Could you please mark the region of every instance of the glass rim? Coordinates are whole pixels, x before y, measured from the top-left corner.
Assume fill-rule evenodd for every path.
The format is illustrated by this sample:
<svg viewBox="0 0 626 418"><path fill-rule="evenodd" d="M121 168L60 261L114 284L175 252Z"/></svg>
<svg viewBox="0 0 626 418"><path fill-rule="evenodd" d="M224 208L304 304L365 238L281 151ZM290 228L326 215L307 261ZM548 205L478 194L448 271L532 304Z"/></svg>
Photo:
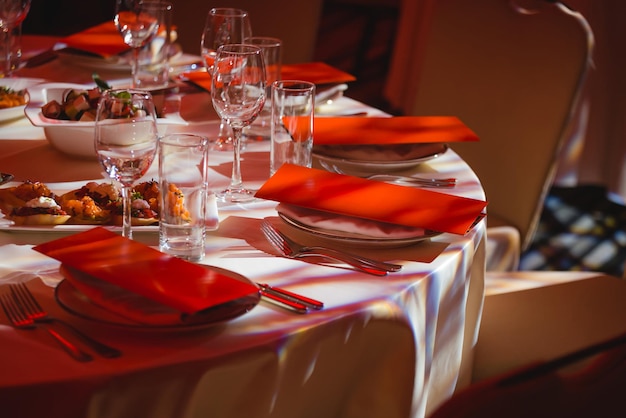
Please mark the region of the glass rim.
<svg viewBox="0 0 626 418"><path fill-rule="evenodd" d="M246 17L250 14L245 10L237 8L218 7L216 8L211 8L208 13L208 15L221 16L241 16Z"/></svg>
<svg viewBox="0 0 626 418"><path fill-rule="evenodd" d="M315 84L311 82L302 80L292 79L285 79L281 80L277 80L272 83L272 89L295 91L306 92L315 90Z"/></svg>

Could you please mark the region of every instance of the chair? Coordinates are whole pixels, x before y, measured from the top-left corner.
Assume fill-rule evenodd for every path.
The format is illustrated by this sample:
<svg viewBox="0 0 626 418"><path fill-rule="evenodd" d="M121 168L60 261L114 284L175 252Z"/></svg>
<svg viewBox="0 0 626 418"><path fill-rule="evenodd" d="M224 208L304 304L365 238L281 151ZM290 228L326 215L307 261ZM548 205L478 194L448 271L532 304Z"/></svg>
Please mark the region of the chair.
<svg viewBox="0 0 626 418"><path fill-rule="evenodd" d="M457 393L437 408L429 418L509 417L605 417L620 416L617 412L624 409L622 392L626 381L626 312L623 308L626 297L626 282L616 277L568 272L547 272L538 277L560 276L557 285L539 286L515 292L503 292L492 288L485 303L476 361L484 367L487 362L491 367L477 372L478 381Z"/></svg>
<svg viewBox="0 0 626 418"><path fill-rule="evenodd" d="M386 99L403 114L426 115L445 114L458 116L479 135L480 143L455 144L452 148L476 171L485 189L488 204L488 270L514 270L518 268L520 254L531 242L545 196L552 182L559 155L565 141L591 61L593 35L584 18L558 1L538 0L422 0L415 2L404 0L393 58L385 90ZM500 262L505 266L495 267Z"/></svg>

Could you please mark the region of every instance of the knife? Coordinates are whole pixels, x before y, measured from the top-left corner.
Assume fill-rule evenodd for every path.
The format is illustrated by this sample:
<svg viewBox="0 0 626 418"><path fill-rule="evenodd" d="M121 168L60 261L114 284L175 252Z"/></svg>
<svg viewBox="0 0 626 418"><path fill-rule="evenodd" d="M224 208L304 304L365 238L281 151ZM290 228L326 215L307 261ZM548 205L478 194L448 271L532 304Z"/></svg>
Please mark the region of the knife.
<svg viewBox="0 0 626 418"><path fill-rule="evenodd" d="M283 303L299 312L304 313L310 308L313 309L318 310L322 309L324 305L323 302L294 293L281 288L273 287L265 283L257 283L263 295L276 301Z"/></svg>

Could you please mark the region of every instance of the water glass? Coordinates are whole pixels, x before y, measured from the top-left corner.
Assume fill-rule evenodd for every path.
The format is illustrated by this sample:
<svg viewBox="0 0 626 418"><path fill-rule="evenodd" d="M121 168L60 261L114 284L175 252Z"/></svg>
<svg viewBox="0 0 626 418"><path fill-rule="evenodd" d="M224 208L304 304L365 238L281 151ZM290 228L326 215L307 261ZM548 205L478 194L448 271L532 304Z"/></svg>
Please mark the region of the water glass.
<svg viewBox="0 0 626 418"><path fill-rule="evenodd" d="M159 171L160 205L159 247L162 252L193 262L200 261L205 255L205 243L208 183L207 185L209 140L205 137L192 134L169 134L162 137L159 141Z"/></svg>
<svg viewBox="0 0 626 418"><path fill-rule="evenodd" d="M243 130L246 140L270 140L271 106L271 87L273 82L281 79L282 57L282 42L279 38L259 36L254 36L245 39L245 43L255 45L261 48L264 56L266 80L266 100L264 106L259 115L254 122Z"/></svg>
<svg viewBox="0 0 626 418"><path fill-rule="evenodd" d="M311 167L312 157L315 86L313 83L295 80L283 80L272 83L272 109L270 167L270 175L274 174L283 164L290 163L307 167Z"/></svg>
<svg viewBox="0 0 626 418"><path fill-rule="evenodd" d="M144 4L150 4L162 10L159 14L159 28L155 37L140 50L137 71L137 87L143 89L156 89L166 87L169 83L170 57L173 48L172 41L172 2L161 0L152 0L144 2Z"/></svg>

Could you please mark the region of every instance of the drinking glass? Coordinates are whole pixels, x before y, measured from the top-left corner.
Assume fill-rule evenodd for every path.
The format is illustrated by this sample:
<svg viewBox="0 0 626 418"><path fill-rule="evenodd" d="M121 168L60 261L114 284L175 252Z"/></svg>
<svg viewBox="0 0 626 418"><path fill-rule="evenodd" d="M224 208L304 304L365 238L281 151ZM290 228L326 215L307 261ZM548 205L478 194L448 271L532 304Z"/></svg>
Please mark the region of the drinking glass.
<svg viewBox="0 0 626 418"><path fill-rule="evenodd" d="M30 9L31 4L31 0L0 0L0 27L4 42L3 50L4 54L3 61L4 65L0 74L1 77L7 77L11 76L13 71L12 58L12 52L14 48L14 41L13 32L15 28L19 26L26 17Z"/></svg>
<svg viewBox="0 0 626 418"><path fill-rule="evenodd" d="M155 157L158 140L155 106L151 94L146 91L127 89L118 89L103 92L97 110L95 126L95 147L99 161L109 177L121 183L123 204L123 215L122 236L132 239L131 220L132 188L135 181L142 177L148 170Z"/></svg>
<svg viewBox="0 0 626 418"><path fill-rule="evenodd" d="M212 77L211 94L213 106L221 119L229 125L233 132L233 147L234 159L230 186L217 195L224 201L238 203L254 199L253 193L243 186L240 165L241 141L243 128L251 123L259 114L264 104L266 98L265 81L265 71L263 55L261 48L256 46L244 44L227 44L219 47L216 55Z"/></svg>
<svg viewBox="0 0 626 418"><path fill-rule="evenodd" d="M251 139L256 140L263 140L270 139L271 106L272 100L272 83L281 79L282 57L282 43L281 39L273 37L253 36L245 39L244 43L259 46L263 51L266 74L266 100L263 108L258 118L249 126L244 129L244 136L245 140Z"/></svg>
<svg viewBox="0 0 626 418"><path fill-rule="evenodd" d="M211 8L208 13L201 40L201 54L206 69L209 75L212 75L214 63L218 48L222 45L227 44L239 44L244 43L244 39L250 37L252 33L251 25L248 13L244 10L233 8ZM229 150L232 146L232 139L227 125L221 121L219 132L214 145L216 149Z"/></svg>
<svg viewBox="0 0 626 418"><path fill-rule="evenodd" d="M132 48L131 72L132 76L132 82L131 87L135 88L139 86L139 82L137 78L139 61L139 55L141 48L147 44L157 33L159 28L159 24L163 19L162 15L164 11L163 7L157 2L149 2L142 0L116 0L116 14L114 19L117 29L120 33L125 43Z"/></svg>

